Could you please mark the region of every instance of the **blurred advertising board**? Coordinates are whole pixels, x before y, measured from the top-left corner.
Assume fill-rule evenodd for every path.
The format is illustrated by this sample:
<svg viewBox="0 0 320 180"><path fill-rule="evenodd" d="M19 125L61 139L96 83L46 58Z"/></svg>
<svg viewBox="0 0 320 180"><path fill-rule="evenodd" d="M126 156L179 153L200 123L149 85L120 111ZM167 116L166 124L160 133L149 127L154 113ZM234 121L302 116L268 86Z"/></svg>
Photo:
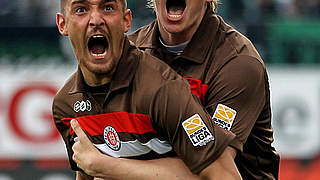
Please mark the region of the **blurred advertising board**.
<svg viewBox="0 0 320 180"><path fill-rule="evenodd" d="M47 180L69 180L74 179L74 174L69 168L65 148L61 138L56 130L52 120L51 107L53 97L69 76L76 70L76 66L70 65L57 65L8 66L4 65L0 65L0 169L0 180L16 180L20 179ZM320 177L320 142L320 132L318 129L320 125L320 68L305 68L272 66L268 68L271 88L273 119L273 124L275 132L275 141L274 145L280 153L281 157L280 180L314 180Z"/></svg>
<svg viewBox="0 0 320 180"><path fill-rule="evenodd" d="M307 180L318 180L320 176L319 168L320 170L320 133L319 129L320 125L320 67L314 66L299 67L291 66L273 66L268 68L271 87L272 106L273 116L273 127L275 131L275 141L274 145L281 155L280 174L280 180L298 180L302 179Z"/></svg>
<svg viewBox="0 0 320 180"><path fill-rule="evenodd" d="M73 172L69 169L69 165L66 156L66 152L64 144L53 123L51 110L52 100L56 92L66 79L72 72L72 67L61 69L57 67L47 66L8 66L0 65L0 78L1 82L0 89L0 155L0 180L16 180L20 179L45 180L54 179L69 180L73 179Z"/></svg>

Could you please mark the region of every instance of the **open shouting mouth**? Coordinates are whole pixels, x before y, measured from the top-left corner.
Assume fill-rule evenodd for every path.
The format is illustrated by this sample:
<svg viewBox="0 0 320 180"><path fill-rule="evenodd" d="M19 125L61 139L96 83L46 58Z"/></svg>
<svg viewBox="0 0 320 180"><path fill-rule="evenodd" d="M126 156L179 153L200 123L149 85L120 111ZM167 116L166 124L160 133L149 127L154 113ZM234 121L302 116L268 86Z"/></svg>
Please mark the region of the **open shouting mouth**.
<svg viewBox="0 0 320 180"><path fill-rule="evenodd" d="M169 20L171 20L176 21L181 19L183 15L184 11L186 7L186 3L185 0L167 0L166 5L167 12Z"/></svg>
<svg viewBox="0 0 320 180"><path fill-rule="evenodd" d="M107 50L109 46L109 44L107 38L103 35L94 35L92 36L91 36L88 42L88 48L91 55L95 57L103 57L107 54Z"/></svg>

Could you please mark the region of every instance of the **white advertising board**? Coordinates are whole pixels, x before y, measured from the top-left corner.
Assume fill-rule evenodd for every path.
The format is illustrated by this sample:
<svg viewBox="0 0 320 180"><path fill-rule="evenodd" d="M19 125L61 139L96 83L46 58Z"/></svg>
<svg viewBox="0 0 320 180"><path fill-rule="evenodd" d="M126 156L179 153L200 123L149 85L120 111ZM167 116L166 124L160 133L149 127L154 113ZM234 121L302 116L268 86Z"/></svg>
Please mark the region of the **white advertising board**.
<svg viewBox="0 0 320 180"><path fill-rule="evenodd" d="M273 125L275 132L275 141L274 145L281 154L281 158L289 158L308 159L320 153L320 130L319 132L320 124L320 68L302 67L269 67L269 75L271 87L272 110L273 114Z"/></svg>
<svg viewBox="0 0 320 180"><path fill-rule="evenodd" d="M52 101L55 94L59 88L75 69L72 67L63 67L62 69L57 66L47 66L21 67L1 66L0 69L0 152L0 159L32 159L55 158L66 158L66 151L64 147L64 144L53 123L51 109Z"/></svg>

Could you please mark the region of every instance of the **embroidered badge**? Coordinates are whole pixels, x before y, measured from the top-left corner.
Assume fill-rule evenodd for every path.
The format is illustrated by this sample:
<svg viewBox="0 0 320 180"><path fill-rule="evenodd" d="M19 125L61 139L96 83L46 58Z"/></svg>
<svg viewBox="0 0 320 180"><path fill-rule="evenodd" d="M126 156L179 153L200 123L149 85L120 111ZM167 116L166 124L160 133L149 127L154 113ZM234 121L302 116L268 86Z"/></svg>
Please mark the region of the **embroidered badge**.
<svg viewBox="0 0 320 180"><path fill-rule="evenodd" d="M107 126L104 130L104 139L106 143L109 148L115 151L119 151L121 146L120 139L118 134L115 129L111 126Z"/></svg>
<svg viewBox="0 0 320 180"><path fill-rule="evenodd" d="M217 125L225 129L230 131L231 128L237 113L236 111L229 107L222 104L218 104L216 109L212 118Z"/></svg>
<svg viewBox="0 0 320 180"><path fill-rule="evenodd" d="M202 120L198 113L194 115L183 122L182 125L189 138L194 146L204 146L211 141L215 140L214 139L214 137Z"/></svg>

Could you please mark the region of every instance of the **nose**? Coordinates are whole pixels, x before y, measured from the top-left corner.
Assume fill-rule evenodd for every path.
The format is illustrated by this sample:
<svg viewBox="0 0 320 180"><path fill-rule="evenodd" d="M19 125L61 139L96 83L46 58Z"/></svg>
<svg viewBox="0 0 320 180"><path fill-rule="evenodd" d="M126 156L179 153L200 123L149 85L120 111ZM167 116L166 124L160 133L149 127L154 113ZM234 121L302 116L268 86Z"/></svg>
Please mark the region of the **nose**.
<svg viewBox="0 0 320 180"><path fill-rule="evenodd" d="M93 27L100 26L106 25L105 24L105 22L101 13L98 12L100 11L95 10L97 11L94 11L91 13L89 25Z"/></svg>

